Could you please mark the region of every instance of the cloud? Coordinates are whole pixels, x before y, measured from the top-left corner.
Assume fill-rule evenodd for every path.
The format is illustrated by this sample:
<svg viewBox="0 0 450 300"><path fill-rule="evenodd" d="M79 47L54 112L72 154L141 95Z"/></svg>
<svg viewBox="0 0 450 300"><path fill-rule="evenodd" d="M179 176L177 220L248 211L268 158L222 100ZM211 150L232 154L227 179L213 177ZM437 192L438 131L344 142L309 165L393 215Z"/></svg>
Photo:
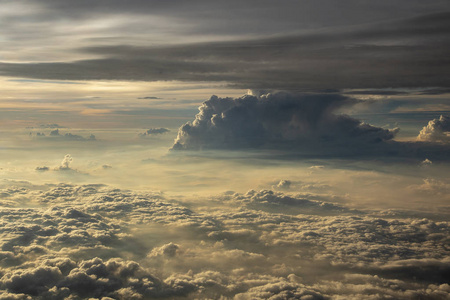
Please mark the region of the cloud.
<svg viewBox="0 0 450 300"><path fill-rule="evenodd" d="M426 158L427 159L423 160L420 164L422 165L420 166L427 167L432 165L432 161Z"/></svg>
<svg viewBox="0 0 450 300"><path fill-rule="evenodd" d="M49 167L44 166L42 167L36 167L35 170L38 171L44 172L45 171L49 171Z"/></svg>
<svg viewBox="0 0 450 300"><path fill-rule="evenodd" d="M63 126L61 126L55 123L50 124L50 123L48 124L43 124L39 125L39 128L66 128Z"/></svg>
<svg viewBox="0 0 450 300"><path fill-rule="evenodd" d="M155 96L148 96L146 97L140 97L136 99L163 99Z"/></svg>
<svg viewBox="0 0 450 300"><path fill-rule="evenodd" d="M448 143L450 142L450 117L441 115L439 119L434 119L430 121L427 126L422 129L417 137L417 141L433 142Z"/></svg>
<svg viewBox="0 0 450 300"><path fill-rule="evenodd" d="M419 94L424 95L439 95L448 94L450 93L450 89L448 88L428 88L430 89L426 89L420 92Z"/></svg>
<svg viewBox="0 0 450 300"><path fill-rule="evenodd" d="M37 128L48 129L63 128L67 128L66 127L59 125L55 123L49 123L45 124L41 124L37 127L26 127L28 130L28 128L31 129Z"/></svg>
<svg viewBox="0 0 450 300"><path fill-rule="evenodd" d="M450 184L442 180L440 180L432 178L428 178L423 180L423 184L418 185L414 185L410 187L414 192L426 195L427 196L443 198L443 199L448 198L450 199Z"/></svg>
<svg viewBox="0 0 450 300"><path fill-rule="evenodd" d="M82 137L82 136L70 133L61 134L59 130L60 129L54 129L56 130L52 130L49 134L49 137L54 138L58 138L63 140L80 141L95 141L96 139L95 135L92 134L87 138ZM38 136L45 136L45 134L38 134Z"/></svg>
<svg viewBox="0 0 450 300"><path fill-rule="evenodd" d="M399 141L393 140L400 128L389 129L373 126L341 113L359 104L363 101L335 93L326 94L282 92L266 93L266 91L252 91L253 95L247 95L236 98L222 98L213 96L199 107L199 111L194 120L180 127L177 136L171 149L173 154L182 150L196 151L201 150L246 150L248 154L267 158L294 159L313 157L330 157L351 158L376 157L380 159L390 159L394 157L401 159L412 159L422 161L426 159L434 161L448 161L450 157L450 145L447 141L448 117L443 116L439 119L430 121L428 126L424 127L416 141ZM423 143L432 139L434 143ZM203 151L204 155L214 152ZM185 152L191 156L194 152Z"/></svg>
<svg viewBox="0 0 450 300"><path fill-rule="evenodd" d="M59 129L54 129L56 130L52 130L49 135L52 136L60 136Z"/></svg>
<svg viewBox="0 0 450 300"><path fill-rule="evenodd" d="M71 155L70 154L66 154L60 165L59 170L70 170L70 164L72 163L73 159Z"/></svg>
<svg viewBox="0 0 450 300"><path fill-rule="evenodd" d="M180 128L172 150L228 149L259 148L287 149L294 152L320 152L327 148L329 152L338 153L342 151L353 152L367 151L378 145L390 140L395 136L396 130L383 129L366 124L345 115L339 115L335 112L340 108L353 104L357 101L340 95L332 94L306 95L279 92L274 94L267 94L259 97L248 95L238 98L221 98L213 96L199 107L199 112L196 116L194 121L187 123Z"/></svg>
<svg viewBox="0 0 450 300"><path fill-rule="evenodd" d="M450 224L446 221L434 221L421 217L385 217L378 211L368 211L363 214L346 208L337 215L311 213L305 210L298 215L291 212L294 207L333 208L330 203L323 201L307 201L299 197L268 191L252 191L246 194L230 193L219 196L210 196L206 206L192 204L189 209L158 194L115 189L104 185L73 185L61 184L12 189L3 195L4 199L14 201L17 192L24 196L26 208L0 206L1 239L0 244L0 264L1 268L0 298L18 299L37 298L47 299L78 298L94 298L133 299L185 297L189 299L226 297L239 299L300 298L309 299L391 297L398 299L422 298L433 299L444 299L449 296L450 288L446 282L449 270L448 232ZM274 212L267 209L267 205L290 208L291 213Z"/></svg>
<svg viewBox="0 0 450 300"><path fill-rule="evenodd" d="M172 243L170 243L154 249L149 253L149 257L156 257L160 256L167 257L172 257L176 256L179 251L179 245Z"/></svg>
<svg viewBox="0 0 450 300"><path fill-rule="evenodd" d="M327 215L343 214L351 212L346 207L327 201L322 201L314 199L310 199L311 195L306 196L302 195L287 195L281 192L275 192L271 190L263 190L257 191L253 190L249 190L246 194L234 193L225 194L220 198L220 202L226 203L230 205L238 205L245 208L271 212L278 212L290 215L298 214ZM354 214L358 214L362 213L355 210L350 210ZM286 190L289 188L282 188L276 187L277 190Z"/></svg>
<svg viewBox="0 0 450 300"><path fill-rule="evenodd" d="M288 180L280 180L276 186L274 186L274 188L282 190L288 190L291 186L292 182Z"/></svg>
<svg viewBox="0 0 450 300"><path fill-rule="evenodd" d="M2 287L11 293L20 294L25 294L46 299L81 298L93 298L112 297L116 299L136 299L173 296L180 293L176 293L174 288L164 284L135 262L114 258L105 261L100 258L96 257L89 260L83 260L77 263L70 260L48 260L33 268L24 271L19 270L6 274L1 281Z"/></svg>
<svg viewBox="0 0 450 300"><path fill-rule="evenodd" d="M39 166L34 169L39 172L44 172L52 170L53 171L63 171L67 173L74 174L82 174L86 175L86 173L82 173L76 169L71 168L71 165L73 161L73 157L69 154L66 154L58 167L50 168L46 166L42 166L42 167ZM103 165L102 167L103 169L107 169L112 168L111 166L107 165Z"/></svg>
<svg viewBox="0 0 450 300"><path fill-rule="evenodd" d="M258 89L308 90L366 88L415 88L432 87L449 88L447 77L449 68L446 50L450 42L448 37L450 32L449 13L445 11L440 13L418 16L406 19L336 29L323 29L319 31L251 40L239 40L223 42L212 42L152 47L136 47L121 43L110 46L94 46L81 49L91 55L101 55L96 59L69 61L20 63L4 62L0 63L0 71L5 76L58 80L130 80L149 81L168 80L214 82L226 82L235 87Z"/></svg>
<svg viewBox="0 0 450 300"><path fill-rule="evenodd" d="M239 300L252 299L301 299L322 300L327 298L326 295L322 295L320 292L305 288L304 286L289 282L289 280L282 279L278 279L277 281L270 282L264 285L252 288L247 291L248 292L237 294L235 299Z"/></svg>
<svg viewBox="0 0 450 300"><path fill-rule="evenodd" d="M149 129L145 132L144 133L140 133L139 136L143 137L148 136L158 135L163 134L169 132L170 132L170 130L166 128L153 128Z"/></svg>

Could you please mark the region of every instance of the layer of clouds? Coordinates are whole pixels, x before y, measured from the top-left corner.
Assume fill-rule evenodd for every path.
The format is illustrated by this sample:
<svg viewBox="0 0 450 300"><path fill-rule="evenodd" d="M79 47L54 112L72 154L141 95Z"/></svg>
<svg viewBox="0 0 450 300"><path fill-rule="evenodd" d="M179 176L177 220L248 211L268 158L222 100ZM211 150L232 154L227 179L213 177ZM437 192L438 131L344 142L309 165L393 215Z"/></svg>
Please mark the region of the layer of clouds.
<svg viewBox="0 0 450 300"><path fill-rule="evenodd" d="M223 42L211 42L170 46L149 47L145 46L137 47L120 42L115 45L86 47L82 49L91 59L35 63L0 63L0 70L3 75L8 76L58 80L133 80L146 81L171 80L213 82L224 81L241 88L301 89L343 89L347 88L448 87L448 68L447 51L449 43L449 13L445 12L400 20L335 29L328 28L318 31L279 37Z"/></svg>
<svg viewBox="0 0 450 300"><path fill-rule="evenodd" d="M103 2L93 4L88 1L79 1L75 3L63 3L53 0L34 1L28 0L28 4L35 5L42 5L40 12L47 8L48 12L56 12L65 17L77 17L95 15L115 14L123 13L146 14L154 12L161 14L172 14L181 17L202 17L210 21L208 17L198 11L201 7L215 13L221 12L229 18L232 13L236 19L246 16L249 21L258 20L258 24L262 19L270 17L279 22L288 20L302 23L307 21L298 20L299 16L308 17L308 22L315 21L314 25L321 22L328 26L336 22L354 22L358 20L362 22L369 20L378 19L408 15L432 11L439 11L445 9L447 2L443 1L431 1L426 6L419 1L399 1L393 4L387 0L383 0L376 3L365 2L361 3L354 0L344 0L342 4L336 5L332 0L321 1L320 5L309 1L295 3L285 0L280 1L277 5L268 0L256 1L251 0L244 3L236 0L231 0L228 5L221 3L213 3L203 0L193 0L189 5L177 0L170 4L158 1L146 1L134 0L129 2L133 5L125 5L119 0L108 1L109 6L105 7ZM279 12L283 10L284 14L279 15L268 12L271 8ZM334 10L347 14L345 18L341 15L337 15ZM217 15L214 19L219 19L224 16ZM315 11L313 19L309 14ZM356 7L355 3L360 3L360 7ZM391 8L390 12L385 6ZM410 5L405 8L406 4Z"/></svg>
<svg viewBox="0 0 450 300"><path fill-rule="evenodd" d="M430 121L427 126L423 127L418 136L417 135L417 140L422 141L430 142L434 142L449 143L450 141L450 117L441 115L439 119L434 119Z"/></svg>
<svg viewBox="0 0 450 300"><path fill-rule="evenodd" d="M29 0L4 6L5 30L5 34L15 35L21 42L24 38L43 40L42 34L47 33L49 37L62 39L61 34L55 26L63 18L70 26L69 36L73 38L77 33L83 36L86 32L83 27L92 22L99 25L109 21L110 26L89 26L94 38L89 42L97 42L101 33L108 40L125 40L131 36L143 36L155 43L161 40L168 42L178 39L183 40L196 38L214 40L224 37L260 36L304 30L329 28L348 25L359 25L392 19L413 17L419 14L448 11L448 2L441 0L430 1L425 5L419 1L400 0L393 3L387 0L380 0L375 3L367 1L344 0L339 3L331 0L294 2L287 0L281 0L276 3L267 0L253 1L243 1L231 0L227 4L202 0L193 0L188 4L182 1L173 1L169 3L158 1L146 1L136 0L130 1L130 5L125 5L120 1L107 1L108 6L102 1L94 4L88 1L81 1L66 3L50 0ZM38 26L23 26L20 22L33 20Z"/></svg>
<svg viewBox="0 0 450 300"><path fill-rule="evenodd" d="M208 205L194 205L188 208L157 193L140 193L115 189L102 185L62 185L40 187L24 186L1 190L5 202L0 202L1 241L0 262L1 268L0 297L14 299L61 299L69 297L73 299L110 297L115 299L168 298L183 296L190 299L228 297L239 299L298 298L314 299L343 298L384 298L409 299L413 298L444 299L450 295L450 287L447 282L450 266L450 254L448 248L450 223L419 217L390 217L378 211L359 212L329 202L307 200L296 196L264 190L250 191L246 194L232 193L211 198ZM291 212L274 212L273 207L284 208ZM17 194L27 201L18 202ZM299 208L301 212L293 213L294 208Z"/></svg>
<svg viewBox="0 0 450 300"><path fill-rule="evenodd" d="M221 98L213 96L199 107L200 112L196 116L194 121L181 127L172 149L177 150L222 149L263 148L288 149L295 152L310 151L324 153L331 151L338 155L343 151L349 153L355 153L367 151L367 147L372 148L391 140L397 131L375 127L345 115L336 114L337 109L356 103L356 100L335 94L330 95L326 94L308 95L285 93L281 93L267 94L258 97L249 95L238 98Z"/></svg>

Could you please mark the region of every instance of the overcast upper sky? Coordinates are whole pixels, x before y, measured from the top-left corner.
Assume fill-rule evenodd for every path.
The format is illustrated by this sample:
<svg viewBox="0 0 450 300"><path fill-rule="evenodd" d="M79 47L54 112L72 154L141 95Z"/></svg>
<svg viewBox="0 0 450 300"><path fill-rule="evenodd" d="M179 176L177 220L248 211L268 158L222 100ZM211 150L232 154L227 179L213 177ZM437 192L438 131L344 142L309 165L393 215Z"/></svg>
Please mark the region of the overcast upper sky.
<svg viewBox="0 0 450 300"><path fill-rule="evenodd" d="M450 42L450 6L448 1L323 1L216 1L188 1L2 1L0 44L0 75L16 77L58 80L104 80L149 81L167 80L221 82L240 88L307 90L313 89L449 87L449 69L448 50Z"/></svg>

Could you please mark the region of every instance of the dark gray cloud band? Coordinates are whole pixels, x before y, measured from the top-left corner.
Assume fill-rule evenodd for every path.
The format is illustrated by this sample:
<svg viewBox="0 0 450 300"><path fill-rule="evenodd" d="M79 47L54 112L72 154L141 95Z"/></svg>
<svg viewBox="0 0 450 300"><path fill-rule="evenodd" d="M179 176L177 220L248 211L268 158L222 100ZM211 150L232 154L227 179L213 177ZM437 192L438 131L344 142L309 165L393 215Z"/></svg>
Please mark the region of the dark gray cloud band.
<svg viewBox="0 0 450 300"><path fill-rule="evenodd" d="M82 51L100 56L96 59L67 62L28 63L0 63L0 74L6 76L59 80L129 80L148 81L167 80L225 82L240 88L302 89L320 89L326 88L341 89L347 88L450 87L450 62L447 51L450 45L450 13L444 12L399 21L374 24L335 30L327 29L307 34L293 35L263 39L153 47L138 47L122 45L83 48Z"/></svg>

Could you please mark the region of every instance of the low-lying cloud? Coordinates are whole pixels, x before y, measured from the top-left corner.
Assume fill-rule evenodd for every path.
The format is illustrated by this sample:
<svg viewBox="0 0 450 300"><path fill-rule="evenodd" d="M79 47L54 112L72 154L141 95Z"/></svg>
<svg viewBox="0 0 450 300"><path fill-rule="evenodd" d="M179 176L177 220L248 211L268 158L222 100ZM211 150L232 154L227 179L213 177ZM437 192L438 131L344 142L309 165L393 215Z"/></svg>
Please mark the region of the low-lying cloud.
<svg viewBox="0 0 450 300"><path fill-rule="evenodd" d="M240 299L294 298L325 299L337 297L362 299L373 297L404 299L418 298L443 299L449 297L450 289L447 283L450 265L448 245L449 222L433 221L422 216L412 217L388 216L379 210L360 212L323 201L310 201L291 195L264 190L210 197L208 206L194 205L188 208L157 193L142 193L120 190L101 185L59 185L40 187L28 185L21 188L9 189L3 193L5 202L0 202L1 239L0 264L1 268L0 297L11 299L40 298L44 299L89 298L139 299L185 297L189 299L226 297ZM22 202L17 202L15 194L20 194L29 208L21 208ZM274 211L273 207L283 208L291 212Z"/></svg>

